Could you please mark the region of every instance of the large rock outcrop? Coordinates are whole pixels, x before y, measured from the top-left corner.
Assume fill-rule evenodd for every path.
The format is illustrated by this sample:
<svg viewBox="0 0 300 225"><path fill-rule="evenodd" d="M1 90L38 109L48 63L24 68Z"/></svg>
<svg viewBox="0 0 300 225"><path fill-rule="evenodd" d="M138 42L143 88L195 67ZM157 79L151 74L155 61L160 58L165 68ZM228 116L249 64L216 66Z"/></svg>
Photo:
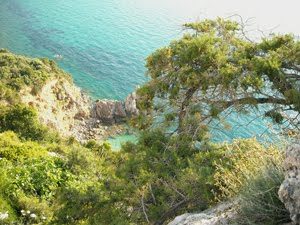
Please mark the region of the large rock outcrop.
<svg viewBox="0 0 300 225"><path fill-rule="evenodd" d="M281 186L279 190L279 197L284 204L290 213L291 220L293 221L293 224L298 225L300 224L300 144L293 144L286 149L286 158L284 162L285 174L285 179Z"/></svg>
<svg viewBox="0 0 300 225"><path fill-rule="evenodd" d="M107 125L112 125L125 122L127 118L131 118L130 117L138 114L138 110L136 106L136 95L137 94L133 93L128 96L124 102L123 101L109 100L97 100L93 105L91 113L92 117Z"/></svg>
<svg viewBox="0 0 300 225"><path fill-rule="evenodd" d="M177 217L171 222L167 225L227 225L231 224L231 221L233 221L237 214L236 211L236 203L231 203L227 202L219 205L211 209L206 210L200 213L193 214L189 213L187 213Z"/></svg>
<svg viewBox="0 0 300 225"><path fill-rule="evenodd" d="M97 100L94 105L92 112L92 117L99 119L100 122L107 124L114 124L116 121L117 117L120 119L119 117L120 115L120 108L118 111L119 116L117 116L116 115L117 108L118 108L120 104L123 104L121 102L110 100ZM125 113L124 118L126 118L126 114ZM122 106L121 109L123 108Z"/></svg>

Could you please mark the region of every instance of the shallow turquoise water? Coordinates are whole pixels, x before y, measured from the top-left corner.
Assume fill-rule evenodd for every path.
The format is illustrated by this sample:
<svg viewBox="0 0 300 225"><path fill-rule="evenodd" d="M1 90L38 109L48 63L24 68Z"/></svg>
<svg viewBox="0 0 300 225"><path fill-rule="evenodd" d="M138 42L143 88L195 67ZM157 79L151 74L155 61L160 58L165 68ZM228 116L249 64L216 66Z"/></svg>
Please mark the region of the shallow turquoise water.
<svg viewBox="0 0 300 225"><path fill-rule="evenodd" d="M189 19L196 10L191 10L189 4L186 4L186 8L178 11L170 0L166 0L164 4L157 0L60 0L31 0L27 1L21 0L0 0L0 22L1 26L0 47L4 47L18 53L34 56L53 58L55 54L60 54L65 58L59 63L64 69L72 74L76 83L96 98L122 99L135 89L134 88L145 81L144 59L154 50L166 44L177 36L181 29L181 24ZM186 0L191 3L196 1Z"/></svg>
<svg viewBox="0 0 300 225"><path fill-rule="evenodd" d="M133 143L137 142L137 136L133 135L120 135L118 136L117 136L110 138L107 140L110 144L112 148L112 149L117 150L121 149L122 144L125 144L127 142L133 142Z"/></svg>
<svg viewBox="0 0 300 225"><path fill-rule="evenodd" d="M139 85L146 81L144 63L147 56L156 49L167 44L173 39L180 36L182 31L181 24L197 19L201 12L201 3L196 0L50 0L0 0L0 48L7 48L16 53L24 54L29 56L54 58L55 53L63 56L63 60L59 62L60 66L72 74L76 84L95 98L123 99ZM262 134L268 129L265 121L257 120L244 127L240 127L240 124L248 124L254 116L234 116L229 119L234 128L228 131L220 130L215 131L215 140L229 140L236 137L249 137ZM129 138L125 136L112 140L113 145L119 145L120 141Z"/></svg>

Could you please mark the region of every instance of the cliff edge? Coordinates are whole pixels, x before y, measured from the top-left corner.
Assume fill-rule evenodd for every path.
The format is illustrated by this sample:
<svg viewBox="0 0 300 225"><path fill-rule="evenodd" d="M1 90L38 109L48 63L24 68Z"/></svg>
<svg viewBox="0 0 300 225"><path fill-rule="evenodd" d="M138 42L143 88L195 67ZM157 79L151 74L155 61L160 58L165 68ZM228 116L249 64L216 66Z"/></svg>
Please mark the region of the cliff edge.
<svg viewBox="0 0 300 225"><path fill-rule="evenodd" d="M136 106L136 97L135 93L130 94L124 101L102 100L92 101L90 97L81 91L82 90L73 83L71 76L59 68L54 61L46 59L34 59L13 54L6 50L0 49L0 76L1 80L0 85L0 104L5 105L24 104L34 108L38 112L38 116L41 123L46 125L66 137L72 136L81 141L92 139L103 139L121 133L125 130L123 125L129 117L138 113Z"/></svg>

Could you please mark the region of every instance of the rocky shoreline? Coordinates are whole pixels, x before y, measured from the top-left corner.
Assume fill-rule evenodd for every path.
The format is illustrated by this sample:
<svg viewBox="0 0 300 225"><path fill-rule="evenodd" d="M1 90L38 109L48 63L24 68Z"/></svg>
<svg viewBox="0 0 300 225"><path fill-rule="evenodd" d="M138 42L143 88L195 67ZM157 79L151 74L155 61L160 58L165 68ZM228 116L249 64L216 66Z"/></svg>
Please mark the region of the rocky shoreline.
<svg viewBox="0 0 300 225"><path fill-rule="evenodd" d="M76 135L77 139L83 141L91 139L98 140L102 140L116 135L127 134L131 132L129 128L126 125L126 121L133 116L138 115L138 110L136 106L136 94L133 92L127 96L127 98L123 101L112 100L102 99L97 100L91 104L89 116L78 118L80 121L77 127L76 131L77 131Z"/></svg>
<svg viewBox="0 0 300 225"><path fill-rule="evenodd" d="M96 119L98 120L103 124L112 125L116 124L123 123L129 118L132 116L134 116L138 115L138 110L136 106L136 95L133 91L133 93L129 94L125 100L126 101L106 100L98 100L94 103L93 104L91 112L91 117Z"/></svg>

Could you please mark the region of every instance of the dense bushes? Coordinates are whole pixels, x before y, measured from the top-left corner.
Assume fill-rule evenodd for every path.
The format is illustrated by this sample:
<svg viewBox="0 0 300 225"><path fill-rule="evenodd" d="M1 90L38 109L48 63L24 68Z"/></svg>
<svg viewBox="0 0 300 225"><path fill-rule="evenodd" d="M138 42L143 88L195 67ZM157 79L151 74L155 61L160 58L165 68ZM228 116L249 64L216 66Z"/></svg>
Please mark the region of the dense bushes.
<svg viewBox="0 0 300 225"><path fill-rule="evenodd" d="M112 152L107 144L100 145L92 141L86 143L85 147L75 142L63 141L59 144L36 142L20 140L15 133L9 132L0 134L0 167L1 175L0 195L3 199L1 211L8 211L16 222L34 224L38 222L44 224L125 224L164 224L179 213L202 210L214 205L221 200L241 195L242 208L240 210L244 220L240 220L241 224L251 224L246 222L250 216L254 221L263 222L269 221L261 215L258 221L248 208L263 207L271 214L276 213L279 218L285 218L286 213L276 199L276 192L282 177L280 166L282 156L280 152L274 148L266 148L253 139L236 141L231 144L194 146L188 139L178 139L165 135L160 131L143 132L137 144L127 143L120 152ZM281 173L270 176L262 175L266 168L272 168L268 165L274 165ZM174 151L175 146L181 151ZM29 216L34 213L35 219ZM30 211L30 215L24 212Z"/></svg>
<svg viewBox="0 0 300 225"><path fill-rule="evenodd" d="M255 177L260 174L267 168L272 167L274 164L280 168L283 160L283 154L277 149L273 147L264 147L254 139L249 139L240 141L237 140L230 144L225 145L218 151L222 151L223 153L222 157L216 162L216 172L214 175L214 179L215 183L218 188L219 192L216 196L218 200L225 200L233 197L237 195L247 184L252 182Z"/></svg>
<svg viewBox="0 0 300 225"><path fill-rule="evenodd" d="M171 138L164 135L159 131L154 132L147 132L141 136L140 141L136 145L128 144L123 147L123 157L127 158L119 164L117 171L117 175L129 189L127 193L123 191L123 199L127 199L128 207L132 209L129 219L137 224L147 223L162 224L178 214L188 211L201 210L216 204L218 200L222 200L237 196L243 187L254 180L256 175L261 173L268 164L281 165L282 159L281 153L276 149L271 147L267 148L258 143L255 139L243 140L236 141L231 144L201 146L200 149L195 147L187 137L185 139Z"/></svg>
<svg viewBox="0 0 300 225"><path fill-rule="evenodd" d="M29 140L37 140L39 141L47 139L55 138L55 134L50 132L45 126L41 125L38 120L36 111L33 108L20 104L9 106L3 106L0 110L0 132L9 131L7 130L13 131L19 135L19 137Z"/></svg>
<svg viewBox="0 0 300 225"><path fill-rule="evenodd" d="M47 59L32 59L21 56L15 55L11 53L6 50L0 50L0 83L6 87L14 92L16 97L20 94L18 92L25 88L34 88L34 91L36 94L49 78L60 77L64 77L70 80L70 76L68 75L56 66L55 62L51 61Z"/></svg>
<svg viewBox="0 0 300 225"><path fill-rule="evenodd" d="M55 144L47 142L26 141L18 138L13 132L0 133L0 176L1 180L0 187L0 213L7 211L9 216L5 222L14 221L20 224L47 224L54 220L54 215L59 218L59 214L64 205L71 203L69 194L64 200L60 197L65 193L70 193L66 190L73 190L86 193L89 187L101 187L108 173L109 169L106 165L111 152L107 145L93 145L93 149L86 148L75 142L70 144L68 141L63 141L59 144ZM57 224L62 224L62 221L66 219L66 211L62 211L64 214ZM100 154L101 150L108 157L105 158ZM77 206L76 210L84 206L80 204ZM74 202L79 198L74 198Z"/></svg>
<svg viewBox="0 0 300 225"><path fill-rule="evenodd" d="M44 156L47 154L46 148L36 143L32 142L21 142L20 140L15 133L11 132L0 133L0 157L8 160L13 161L30 158L36 158Z"/></svg>
<svg viewBox="0 0 300 225"><path fill-rule="evenodd" d="M112 152L107 144L100 145L93 141L87 142L84 146L71 139L54 143L45 139L47 131L41 128L41 137L36 131L39 126L33 123L27 124L27 121L33 121L34 113L27 108L17 106L4 111L1 121L7 122L4 130L14 130L20 134L10 131L0 134L0 191L1 205L0 212L8 212L10 216L8 221L17 221L22 224L115 224L162 224L181 213L202 210L211 206L222 200L241 195L242 203L240 223L249 225L252 220L254 224L272 224L268 218L275 214L274 219L286 220L286 212L277 197L277 190L283 174L268 176L261 172L271 165L281 166L282 155L276 148L262 146L254 139L236 141L230 144L215 145L209 144L195 145L188 136L169 136L160 131L154 130L142 133L137 144L127 143L120 152ZM259 218L253 216L256 209L263 213ZM5 119L8 115L12 118L20 118L19 121ZM263 211L259 207L265 208L267 212Z"/></svg>
<svg viewBox="0 0 300 225"><path fill-rule="evenodd" d="M62 208L55 213L55 222L61 224L78 224L82 223L91 224L163 224L180 213L202 210L214 205L220 200L238 196L244 189L247 184L252 182L268 163L280 165L282 157L281 153L274 148L263 146L254 139L236 141L232 144L212 145L204 145L198 148L191 143L188 138L180 139L168 136L159 130L142 133L137 144L127 143L120 152L106 155L104 166L99 174L102 178L95 183L87 181L84 186L76 185L63 189L59 195ZM78 162L82 165L86 165L86 161L82 160L82 156L78 155L75 150L68 158L73 162ZM86 145L93 148L93 142ZM174 152L175 147L179 150Z"/></svg>
<svg viewBox="0 0 300 225"><path fill-rule="evenodd" d="M214 175L214 179L219 192L216 196L218 200L226 200L235 198L238 203L238 216L231 224L248 225L279 225L290 222L289 214L284 205L280 200L278 196L278 190L284 178L284 174L282 165L283 161L283 153L272 147L266 148L252 139L248 140L236 141L229 145L224 145L225 150L221 161L227 161L226 165L217 163L216 172Z"/></svg>

